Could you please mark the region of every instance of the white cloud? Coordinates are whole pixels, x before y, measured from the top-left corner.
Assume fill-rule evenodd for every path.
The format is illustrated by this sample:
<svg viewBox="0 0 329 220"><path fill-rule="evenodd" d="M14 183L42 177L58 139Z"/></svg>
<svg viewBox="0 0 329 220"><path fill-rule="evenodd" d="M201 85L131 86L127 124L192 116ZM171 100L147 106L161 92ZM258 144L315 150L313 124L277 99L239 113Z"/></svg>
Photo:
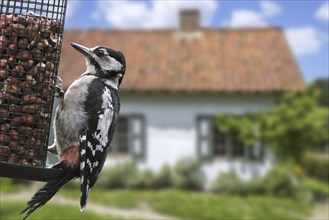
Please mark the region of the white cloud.
<svg viewBox="0 0 329 220"><path fill-rule="evenodd" d="M314 54L320 51L322 45L326 40L326 39L325 35L317 31L315 28L311 27L303 27L299 28L291 28L286 30L285 32L286 36L291 48L296 56Z"/></svg>
<svg viewBox="0 0 329 220"><path fill-rule="evenodd" d="M153 1L149 2L141 1L133 1L123 0L121 1L97 1L96 11L92 12L92 18L96 20L104 19L114 27L117 28L156 28L177 27L179 22L178 16L179 16L178 12L182 9L199 9L201 14L201 25L205 26L209 26L218 4L215 0L203 1Z"/></svg>
<svg viewBox="0 0 329 220"><path fill-rule="evenodd" d="M267 26L267 24L265 20L263 19L262 15L253 11L249 10L236 10L232 12L232 16L230 21L229 22L229 26L234 27L248 27L246 26L260 27Z"/></svg>
<svg viewBox="0 0 329 220"><path fill-rule="evenodd" d="M276 16L281 13L281 7L276 3L269 1L262 1L261 0L260 5L261 10L259 11L248 10L242 9L235 10L233 11L230 19L227 23L230 27L263 27L268 25L267 21L266 23L266 18Z"/></svg>
<svg viewBox="0 0 329 220"><path fill-rule="evenodd" d="M328 1L324 3L318 8L318 9L315 15L316 17L317 18L324 21L329 21L329 3Z"/></svg>
<svg viewBox="0 0 329 220"><path fill-rule="evenodd" d="M291 48L293 52L296 56L306 55L318 53L320 51L323 44L328 41L328 37L318 31L313 27L309 26L305 27L299 27L287 29L285 32L286 37ZM260 1L260 11L239 9L233 11L230 20L225 24L231 27L264 27L268 26L267 18L274 17L280 14L282 10L280 6L276 3L269 1ZM328 3L322 5L319 9L317 14L320 14L320 10L321 8L322 17L323 19L326 12L328 17Z"/></svg>
<svg viewBox="0 0 329 220"><path fill-rule="evenodd" d="M269 1L261 1L260 4L262 11L262 15L265 17L270 17L275 16L281 13L281 7L276 3Z"/></svg>

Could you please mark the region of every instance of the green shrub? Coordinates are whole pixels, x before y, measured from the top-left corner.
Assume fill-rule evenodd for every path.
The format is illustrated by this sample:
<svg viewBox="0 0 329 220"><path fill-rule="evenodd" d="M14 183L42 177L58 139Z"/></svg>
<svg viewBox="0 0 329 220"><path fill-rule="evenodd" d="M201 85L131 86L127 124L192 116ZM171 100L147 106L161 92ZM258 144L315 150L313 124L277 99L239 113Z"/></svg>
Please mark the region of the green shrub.
<svg viewBox="0 0 329 220"><path fill-rule="evenodd" d="M254 177L254 178L246 182L244 182L245 186L244 185L245 194L262 195L266 194L266 185L264 183L263 178L259 177Z"/></svg>
<svg viewBox="0 0 329 220"><path fill-rule="evenodd" d="M220 173L213 183L213 191L217 193L226 194L238 194L243 191L244 185L243 187L244 184L236 174L235 172L228 172L226 173Z"/></svg>
<svg viewBox="0 0 329 220"><path fill-rule="evenodd" d="M168 188L173 186L172 175L172 171L171 169L167 164L160 169L159 173L155 174L154 179L154 187L158 189L163 188Z"/></svg>
<svg viewBox="0 0 329 220"><path fill-rule="evenodd" d="M309 152L304 155L303 160L303 167L306 174L319 180L329 183L329 157L327 154L311 153Z"/></svg>
<svg viewBox="0 0 329 220"><path fill-rule="evenodd" d="M317 199L329 199L329 190L328 183L322 182L316 179L312 178L304 178L303 181L305 185L312 193L316 200Z"/></svg>
<svg viewBox="0 0 329 220"><path fill-rule="evenodd" d="M305 200L310 200L310 193L300 180L300 179L296 177L289 166L277 166L268 172L264 177L260 177L254 178L248 181L243 181L233 172L225 173L221 174L217 177L213 183L212 188L214 192L222 194L241 195L267 195L283 197L292 197L299 198Z"/></svg>
<svg viewBox="0 0 329 220"><path fill-rule="evenodd" d="M290 168L285 167L281 166L277 166L268 172L264 179L264 183L266 186L266 190L267 194L279 196L290 196L294 195L295 191L295 190L298 186L299 182L297 178L293 175L293 173Z"/></svg>
<svg viewBox="0 0 329 220"><path fill-rule="evenodd" d="M229 172L225 173L220 173L217 178L216 178L212 184L212 190L217 193L223 194L240 195L261 194L265 194L266 189L265 188L264 183L262 178L258 178L256 177L248 181L244 181L239 178L236 174L235 172Z"/></svg>
<svg viewBox="0 0 329 220"><path fill-rule="evenodd" d="M153 188L154 186L154 175L152 171L150 170L144 170L140 171L137 171L126 180L125 186L128 188L136 189L140 189Z"/></svg>
<svg viewBox="0 0 329 220"><path fill-rule="evenodd" d="M134 176L137 171L133 162L129 161L130 162L119 163L111 167L104 169L101 173L99 178L97 182L98 186L105 188L122 188L126 187L128 180L132 177L130 176Z"/></svg>
<svg viewBox="0 0 329 220"><path fill-rule="evenodd" d="M199 160L192 158L186 158L178 161L174 168L173 181L174 187L181 189L192 190L199 190L203 188L203 178L201 170L201 164Z"/></svg>

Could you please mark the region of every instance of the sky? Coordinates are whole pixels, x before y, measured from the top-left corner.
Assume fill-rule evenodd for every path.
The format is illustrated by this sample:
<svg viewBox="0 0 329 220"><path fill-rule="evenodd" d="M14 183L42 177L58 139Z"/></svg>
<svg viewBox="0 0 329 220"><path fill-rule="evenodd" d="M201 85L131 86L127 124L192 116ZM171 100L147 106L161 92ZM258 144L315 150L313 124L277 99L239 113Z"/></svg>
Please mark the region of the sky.
<svg viewBox="0 0 329 220"><path fill-rule="evenodd" d="M68 0L65 29L88 29L92 28L113 29L146 29L171 28L178 27L178 12L182 9L198 9L201 13L201 25L206 28L231 28L254 27L262 28L267 27L278 26L282 28L290 46L296 58L297 62L306 82L311 82L316 79L329 76L329 0L284 0L270 1L226 0L222 1L210 0L197 0L193 1L183 0L178 1L172 0L139 1L131 0Z"/></svg>

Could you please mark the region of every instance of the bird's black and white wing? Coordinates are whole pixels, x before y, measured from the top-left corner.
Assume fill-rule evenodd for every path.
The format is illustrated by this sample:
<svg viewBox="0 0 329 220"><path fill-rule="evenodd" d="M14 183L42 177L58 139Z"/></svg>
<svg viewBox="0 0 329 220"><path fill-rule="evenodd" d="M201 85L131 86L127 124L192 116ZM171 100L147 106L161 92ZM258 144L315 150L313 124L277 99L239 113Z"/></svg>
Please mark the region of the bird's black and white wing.
<svg viewBox="0 0 329 220"><path fill-rule="evenodd" d="M80 168L81 188L80 209L82 210L85 208L90 188L94 185L103 166L106 159L108 148L113 136L116 126L119 108L113 106L119 106L119 103L117 91L104 83L100 79L96 79L90 84L88 95L84 104L84 108L88 118L86 127L79 132L80 152Z"/></svg>

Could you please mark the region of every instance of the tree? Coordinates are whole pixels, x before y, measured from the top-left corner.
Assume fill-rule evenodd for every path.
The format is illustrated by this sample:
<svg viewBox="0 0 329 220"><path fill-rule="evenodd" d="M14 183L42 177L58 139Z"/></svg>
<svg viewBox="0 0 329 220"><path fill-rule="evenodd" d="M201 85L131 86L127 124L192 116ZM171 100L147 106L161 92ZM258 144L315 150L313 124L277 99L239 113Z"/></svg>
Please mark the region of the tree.
<svg viewBox="0 0 329 220"><path fill-rule="evenodd" d="M321 141L328 141L328 122L329 116L328 109L317 106L317 102L319 95L319 91L310 85L308 90L302 93L288 93L282 96L277 105L270 111L252 115L240 116L235 116L223 114L218 115L215 119L215 124L220 131L224 132L235 133L240 141L249 146L253 146L258 139L264 140L267 146L272 147L280 160L291 160L299 164L306 149Z"/></svg>
<svg viewBox="0 0 329 220"><path fill-rule="evenodd" d="M329 116L328 109L319 107L317 103L319 91L310 86L306 92L299 94L293 93L289 93L283 96L279 103L270 113L262 114L261 118L264 134L264 138L269 145L274 149L280 159L287 160L292 160L296 162L300 162L305 151L314 144L325 140L329 140L328 133L328 122Z"/></svg>
<svg viewBox="0 0 329 220"><path fill-rule="evenodd" d="M236 135L237 139L242 142L245 146L254 146L256 141L260 139L261 135L259 127L260 122L258 114L239 115L219 114L215 117L215 124L217 128L218 129L222 132Z"/></svg>
<svg viewBox="0 0 329 220"><path fill-rule="evenodd" d="M326 78L321 78L314 81L313 86L319 89L320 90L320 94L318 98L318 104L321 106L329 108L329 79L328 77Z"/></svg>

